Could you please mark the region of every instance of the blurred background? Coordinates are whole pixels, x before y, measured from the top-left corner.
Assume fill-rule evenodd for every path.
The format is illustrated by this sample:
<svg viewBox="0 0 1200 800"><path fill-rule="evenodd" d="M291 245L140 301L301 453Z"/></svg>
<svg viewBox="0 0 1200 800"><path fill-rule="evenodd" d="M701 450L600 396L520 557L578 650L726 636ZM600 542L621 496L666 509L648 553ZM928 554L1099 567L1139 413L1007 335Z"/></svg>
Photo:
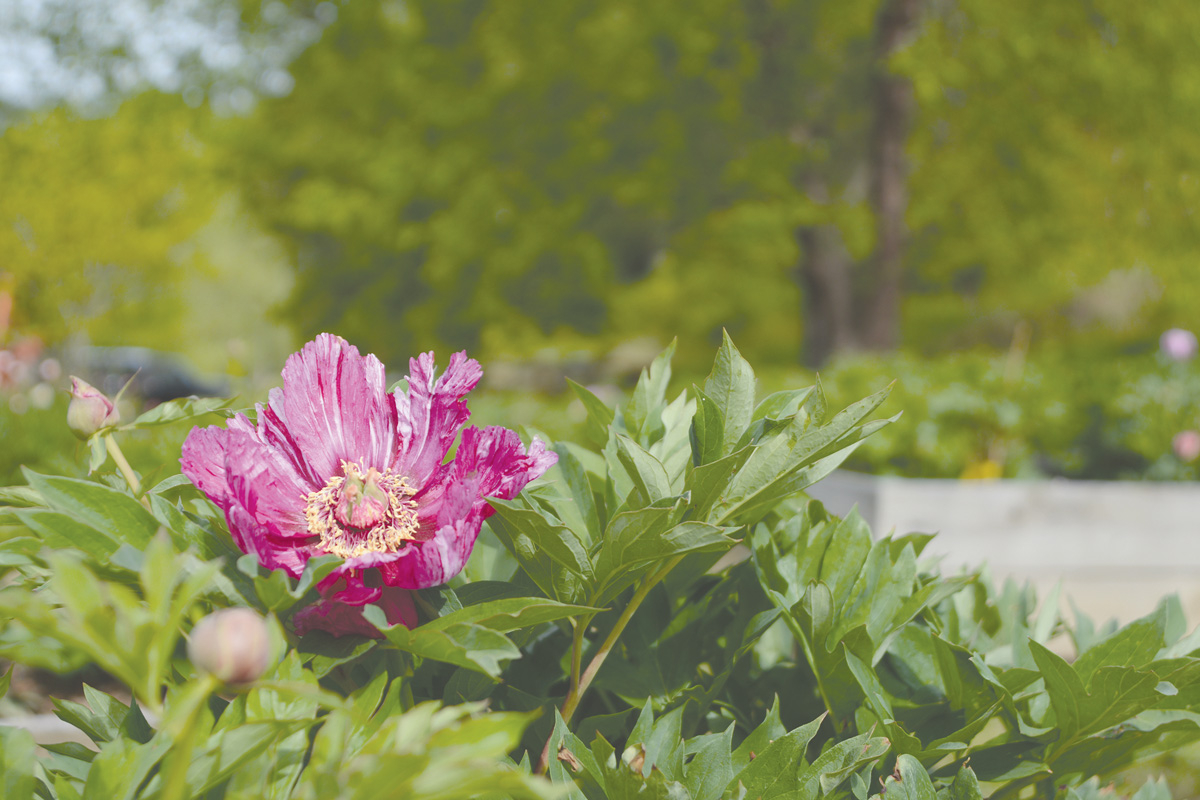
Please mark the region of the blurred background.
<svg viewBox="0 0 1200 800"><path fill-rule="evenodd" d="M899 379L886 411L906 414L857 453L851 466L866 472L924 477L1196 478L1200 370L1196 363L1200 180L1200 6L1191 0L1138 4L1104 0L700 0L685 2L474 0L0 0L0 478L19 480L17 465L82 470L62 420L66 373L78 372L112 393L136 371L132 400L143 405L177 394L238 392L248 405L276 382L284 357L318 331L338 332L403 375L410 354L465 349L486 364L486 393L472 404L477 416L571 438L583 415L565 392L564 375L612 394L628 386L651 357L677 336L676 387L703 377L725 327L770 389L810 383L817 369L834 404L846 404Z"/></svg>

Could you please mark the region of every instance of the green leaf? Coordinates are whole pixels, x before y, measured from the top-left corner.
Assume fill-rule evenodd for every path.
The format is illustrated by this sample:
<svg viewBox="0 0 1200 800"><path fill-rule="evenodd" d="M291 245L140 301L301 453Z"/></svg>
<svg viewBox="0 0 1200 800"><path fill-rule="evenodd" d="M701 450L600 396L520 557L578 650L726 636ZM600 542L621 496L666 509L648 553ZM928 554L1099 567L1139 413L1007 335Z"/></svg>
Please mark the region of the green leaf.
<svg viewBox="0 0 1200 800"><path fill-rule="evenodd" d="M748 735L731 755L731 771L736 775L746 768L760 753L764 752L771 742L783 736L787 731L781 721L778 696L776 696L764 720Z"/></svg>
<svg viewBox="0 0 1200 800"><path fill-rule="evenodd" d="M5 486L0 488L0 505L23 507L42 506L47 505L40 494L30 486Z"/></svg>
<svg viewBox="0 0 1200 800"><path fill-rule="evenodd" d="M726 792L739 792L739 787L744 787L747 796L767 800L774 798L796 796L799 786L799 766L805 763L805 752L825 717L824 713L815 720L772 741L743 769L738 772L727 788Z"/></svg>
<svg viewBox="0 0 1200 800"><path fill-rule="evenodd" d="M608 440L608 429L615 417L615 412L585 387L568 378L567 383L583 405L586 413L585 431L588 437L596 446L603 447Z"/></svg>
<svg viewBox="0 0 1200 800"><path fill-rule="evenodd" d="M22 800L33 797L35 783L33 769L36 760L36 746L32 735L24 729L0 724L0 796L14 800Z"/></svg>
<svg viewBox="0 0 1200 800"><path fill-rule="evenodd" d="M164 425L205 415L231 406L236 398L189 397L164 402L138 416L133 422L120 426L118 430L130 430Z"/></svg>
<svg viewBox="0 0 1200 800"><path fill-rule="evenodd" d="M55 550L77 549L99 562L107 561L119 547L118 543L108 536L66 514L45 509L31 508L15 510L16 516L23 524L40 537L47 546Z"/></svg>
<svg viewBox="0 0 1200 800"><path fill-rule="evenodd" d="M643 509L618 515L610 526L613 536L606 539L596 557L597 595L594 604L604 605L624 588L637 580L641 573L636 571L636 567L655 564L663 559L690 552L721 552L729 549L735 542L727 536L728 530L700 522L686 522L671 526L672 520L678 517L673 509Z"/></svg>
<svg viewBox="0 0 1200 800"><path fill-rule="evenodd" d="M636 486L645 499L644 505L649 505L674 494L670 480L661 462L631 439L618 435L615 439L618 457Z"/></svg>
<svg viewBox="0 0 1200 800"><path fill-rule="evenodd" d="M693 393L697 401L697 409L693 417L689 435L694 465L698 467L720 459L724 445L724 415L714 400L697 387L693 387Z"/></svg>
<svg viewBox="0 0 1200 800"><path fill-rule="evenodd" d="M723 331L723 340L714 362L713 368L704 385L704 393L711 398L721 412L723 439L720 452L723 456L730 454L750 423L753 413L756 388L753 370L734 345L727 332Z"/></svg>
<svg viewBox="0 0 1200 800"><path fill-rule="evenodd" d="M503 662L520 657L520 651L507 637L497 631L479 624L461 623L442 628L425 625L411 630L401 625L389 626L384 612L377 607L368 605L363 608L364 618L378 628L392 645L418 656L448 663L474 670L496 678L501 674Z"/></svg>
<svg viewBox="0 0 1200 800"><path fill-rule="evenodd" d="M906 754L898 756L896 773L886 779L882 794L889 800L937 800L937 794L928 773L914 757Z"/></svg>
<svg viewBox="0 0 1200 800"><path fill-rule="evenodd" d="M732 454L689 470L685 483L685 491L691 494L693 511L696 516L711 522L716 522L711 511L713 507L723 500L732 476L741 468L754 451L755 447L745 447Z"/></svg>
<svg viewBox="0 0 1200 800"><path fill-rule="evenodd" d="M561 472L587 529L588 538L592 541L598 540L602 532L600 517L595 498L587 473L582 464L569 447L560 443L554 448L559 458L557 466Z"/></svg>
<svg viewBox="0 0 1200 800"><path fill-rule="evenodd" d="M963 765L959 770L949 787L947 800L983 800L978 780L973 770L968 766Z"/></svg>
<svg viewBox="0 0 1200 800"><path fill-rule="evenodd" d="M538 512L520 505L520 501L505 501L493 499L489 501L497 513L488 521L493 530L520 562L535 562L539 556L545 556L570 571L585 578L592 578L592 567L586 549L575 532L565 526L555 524Z"/></svg>
<svg viewBox="0 0 1200 800"><path fill-rule="evenodd" d="M676 347L674 339L663 352L658 355L647 369L643 369L630 399L626 406L624 416L625 425L632 439L649 443L662 428L661 416L661 407L665 401L665 393L671 372L670 363Z"/></svg>
<svg viewBox="0 0 1200 800"><path fill-rule="evenodd" d="M90 481L61 477L45 476L27 469L23 471L28 482L44 499L49 508L70 516L104 534L115 542L125 542L139 549L144 548L158 528L158 523L144 507L130 496L107 486Z"/></svg>
<svg viewBox="0 0 1200 800"><path fill-rule="evenodd" d="M550 599L534 597L518 597L501 599L468 606L426 623L421 629L440 630L461 624L474 624L503 633L585 614L593 615L605 609L562 603Z"/></svg>
<svg viewBox="0 0 1200 800"><path fill-rule="evenodd" d="M822 795L829 794L850 776L884 756L892 748L888 738L872 737L867 733L839 742L828 748L811 765L801 769L799 777L801 790L805 796L816 797L818 787Z"/></svg>
<svg viewBox="0 0 1200 800"><path fill-rule="evenodd" d="M1045 682L1051 705L1055 712L1057 726L1060 731L1060 742L1066 742L1073 738L1080 729L1083 713L1080 706L1087 699L1084 685L1077 674L1065 660L1039 643L1030 641L1030 650Z"/></svg>
<svg viewBox="0 0 1200 800"><path fill-rule="evenodd" d="M1125 626L1109 637L1093 645L1074 662L1073 667L1083 685L1087 687L1097 669L1103 666L1143 666L1149 663L1165 645L1165 612L1161 609Z"/></svg>
<svg viewBox="0 0 1200 800"><path fill-rule="evenodd" d="M685 769L685 783L694 800L720 800L726 787L734 777L731 752L733 731L735 726L731 723L723 733L704 735L687 741L687 754L692 756Z"/></svg>

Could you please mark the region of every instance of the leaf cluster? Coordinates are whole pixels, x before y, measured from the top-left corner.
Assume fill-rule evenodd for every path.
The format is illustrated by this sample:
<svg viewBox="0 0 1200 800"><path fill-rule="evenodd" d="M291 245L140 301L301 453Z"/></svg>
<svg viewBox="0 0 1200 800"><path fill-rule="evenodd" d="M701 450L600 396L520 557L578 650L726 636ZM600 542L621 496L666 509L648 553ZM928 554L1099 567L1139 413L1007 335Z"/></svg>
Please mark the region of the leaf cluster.
<svg viewBox="0 0 1200 800"><path fill-rule="evenodd" d="M320 598L315 588L337 559L313 558L299 579L265 570L232 547L216 509L176 476L139 493L106 482L27 473L28 485L0 492L8 535L0 544L0 657L61 672L95 663L131 693L130 703L88 686L83 704L60 698L55 712L94 743L55 745L37 759L28 733L0 726L0 777L9 797L454 797L875 798L1090 797L1124 765L1200 739L1200 638L1187 634L1177 601L1120 630L1060 620L1054 599L1038 610L1029 593L1009 584L997 593L978 575L943 576L921 557L929 535L873 536L857 513L840 520L802 494L886 421L867 421L886 391L830 415L821 385L758 397L754 372L726 337L705 383L670 396L670 348L645 370L629 399L612 409L581 386L589 442L558 444L560 462L548 481L496 506L471 579L416 593L420 625L388 626L382 609L365 609L381 638L292 633L290 616ZM243 605L266 614L277 658L260 681L221 692L185 658L184 643L193 624L209 609ZM162 420L208 409L182 407L161 411ZM1148 783L1140 797L1160 796L1162 787Z"/></svg>

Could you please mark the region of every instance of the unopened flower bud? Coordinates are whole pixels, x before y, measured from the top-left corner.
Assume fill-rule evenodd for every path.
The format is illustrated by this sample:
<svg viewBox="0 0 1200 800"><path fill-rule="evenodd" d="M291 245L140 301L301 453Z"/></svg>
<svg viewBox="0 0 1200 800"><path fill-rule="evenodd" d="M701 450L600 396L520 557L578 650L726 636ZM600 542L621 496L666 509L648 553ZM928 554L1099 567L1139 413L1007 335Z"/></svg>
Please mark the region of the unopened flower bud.
<svg viewBox="0 0 1200 800"><path fill-rule="evenodd" d="M1173 449L1177 457L1181 460L1187 462L1193 461L1200 456L1200 432L1193 430L1186 430L1175 435L1172 442Z"/></svg>
<svg viewBox="0 0 1200 800"><path fill-rule="evenodd" d="M258 679L268 668L271 656L271 640L266 623L261 616L249 608L236 607L219 610L202 619L193 629L188 645L189 659L199 668L230 684L248 683Z"/></svg>
<svg viewBox="0 0 1200 800"><path fill-rule="evenodd" d="M1196 356L1200 345L1195 334L1190 331L1179 328L1170 328L1160 336L1160 348L1163 353L1173 360L1182 362L1187 361Z"/></svg>
<svg viewBox="0 0 1200 800"><path fill-rule="evenodd" d="M71 430L81 439L87 439L103 428L117 424L120 420L119 410L115 406L105 395L86 382L72 375L71 399L67 413L67 423Z"/></svg>

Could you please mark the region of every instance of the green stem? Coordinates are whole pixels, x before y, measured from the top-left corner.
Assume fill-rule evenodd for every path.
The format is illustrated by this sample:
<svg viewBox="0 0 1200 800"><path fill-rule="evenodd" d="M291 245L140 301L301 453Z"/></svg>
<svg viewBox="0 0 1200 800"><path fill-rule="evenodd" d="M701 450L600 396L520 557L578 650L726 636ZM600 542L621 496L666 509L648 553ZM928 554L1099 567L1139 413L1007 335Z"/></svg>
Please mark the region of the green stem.
<svg viewBox="0 0 1200 800"><path fill-rule="evenodd" d="M570 692L578 692L582 665L584 634L593 617L589 616L574 619L575 627L573 632L572 645L571 676Z"/></svg>
<svg viewBox="0 0 1200 800"><path fill-rule="evenodd" d="M564 701L560 714L565 724L569 723L592 681L614 646L633 615L649 593L670 571L682 561L684 556L680 554L670 560L639 587L584 671L577 682L572 675L572 685ZM538 768L538 772L544 774L548 768L552 736L547 739ZM585 626L581 625L577 628L576 635L580 640L580 659L582 656L582 630Z"/></svg>
<svg viewBox="0 0 1200 800"><path fill-rule="evenodd" d="M114 438L111 434L105 434L105 441L106 449L112 458L136 497L147 510L151 509L149 501L142 493L141 484Z"/></svg>

